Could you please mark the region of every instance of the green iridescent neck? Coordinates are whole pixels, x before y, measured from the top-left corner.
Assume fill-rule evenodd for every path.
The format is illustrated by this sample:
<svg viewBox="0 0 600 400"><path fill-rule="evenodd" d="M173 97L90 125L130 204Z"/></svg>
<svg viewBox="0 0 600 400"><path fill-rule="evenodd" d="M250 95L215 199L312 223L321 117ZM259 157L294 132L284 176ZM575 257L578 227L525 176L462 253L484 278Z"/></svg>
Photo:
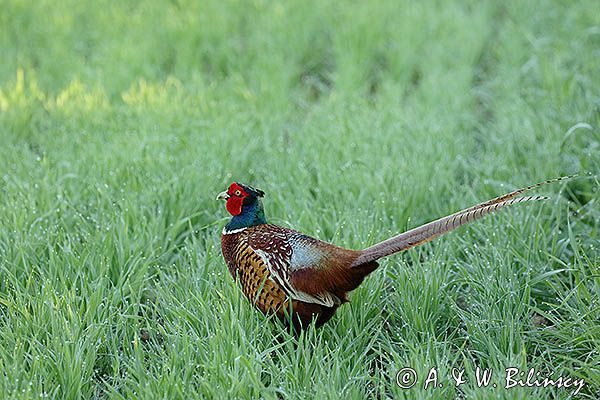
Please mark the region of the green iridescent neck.
<svg viewBox="0 0 600 400"><path fill-rule="evenodd" d="M264 213L263 207L261 201L258 199L249 204L242 206L242 212L238 215L233 217L225 227L226 231L230 231L267 223Z"/></svg>

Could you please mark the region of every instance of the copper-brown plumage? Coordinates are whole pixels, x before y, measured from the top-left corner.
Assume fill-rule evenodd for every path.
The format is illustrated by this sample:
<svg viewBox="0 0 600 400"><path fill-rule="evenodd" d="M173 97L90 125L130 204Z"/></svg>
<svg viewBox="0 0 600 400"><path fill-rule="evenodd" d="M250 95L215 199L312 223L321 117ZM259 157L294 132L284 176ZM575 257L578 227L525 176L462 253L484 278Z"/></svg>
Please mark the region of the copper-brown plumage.
<svg viewBox="0 0 600 400"><path fill-rule="evenodd" d="M260 199L265 193L246 185L233 182L227 191L219 194L218 198L227 200L227 210L234 216L224 229L222 236L222 251L229 270L234 279L238 279L243 292L256 307L266 314L275 314L286 324L291 323L297 329L307 326L314 320L317 327L329 320L341 304L348 301L347 293L359 286L367 275L378 267L378 259L419 245L504 207L523 202L547 199L542 196L519 196L525 192L544 184L570 178L564 177L526 187L439 219L386 240L363 250L349 250L307 236L299 232L267 223Z"/></svg>

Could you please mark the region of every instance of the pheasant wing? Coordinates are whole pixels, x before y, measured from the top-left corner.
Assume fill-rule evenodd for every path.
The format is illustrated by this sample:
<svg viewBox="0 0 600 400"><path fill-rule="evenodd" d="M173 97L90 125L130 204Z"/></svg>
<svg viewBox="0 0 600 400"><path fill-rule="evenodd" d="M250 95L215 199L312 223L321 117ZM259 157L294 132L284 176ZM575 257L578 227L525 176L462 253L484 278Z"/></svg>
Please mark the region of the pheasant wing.
<svg viewBox="0 0 600 400"><path fill-rule="evenodd" d="M248 237L248 245L263 261L267 267L273 280L278 284L290 298L308 303L314 303L329 307L339 304L340 300L336 296L329 292L317 293L307 293L294 287L291 281L291 276L293 269L303 267L295 265L297 257L294 252L301 254L302 250L297 242L292 243L294 237L297 232L272 225L267 225L266 229L254 230ZM300 245L307 246L308 242Z"/></svg>

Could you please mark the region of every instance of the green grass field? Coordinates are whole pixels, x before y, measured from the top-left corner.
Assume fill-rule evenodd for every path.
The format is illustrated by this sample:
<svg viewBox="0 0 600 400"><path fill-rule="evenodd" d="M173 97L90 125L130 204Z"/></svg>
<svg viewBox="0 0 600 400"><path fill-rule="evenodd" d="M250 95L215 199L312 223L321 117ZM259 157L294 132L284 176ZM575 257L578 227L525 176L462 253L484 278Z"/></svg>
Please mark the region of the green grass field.
<svg viewBox="0 0 600 400"><path fill-rule="evenodd" d="M4 0L0 9L0 398L61 398L424 399L597 399L600 395L600 20L596 1L421 2L215 1L198 3L180 0L142 4L132 1L102 1L96 3ZM215 196L235 179L263 189L268 220L347 247L362 248L412 227L527 184L575 172L581 176L537 191L552 197L551 201L517 206L383 262L325 327L296 338L253 309L229 276L220 252L220 233L228 214ZM503 373L508 366L586 381L577 397L573 388L504 388ZM396 384L396 373L406 366L416 369L420 383L407 391ZM492 368L498 387L477 388L473 368ZM436 365L442 387L424 389L425 375ZM469 382L455 388L451 368L465 368Z"/></svg>

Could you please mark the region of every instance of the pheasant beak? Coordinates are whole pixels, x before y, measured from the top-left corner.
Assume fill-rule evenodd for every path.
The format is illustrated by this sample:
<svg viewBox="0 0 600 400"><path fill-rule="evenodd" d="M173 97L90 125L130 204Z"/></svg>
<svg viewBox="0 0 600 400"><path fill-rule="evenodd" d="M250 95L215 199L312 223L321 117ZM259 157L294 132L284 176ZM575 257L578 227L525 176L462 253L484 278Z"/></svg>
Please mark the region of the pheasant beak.
<svg viewBox="0 0 600 400"><path fill-rule="evenodd" d="M217 197L216 196L216 200L226 200L231 196L226 192L228 191L224 191L220 193L219 193Z"/></svg>

